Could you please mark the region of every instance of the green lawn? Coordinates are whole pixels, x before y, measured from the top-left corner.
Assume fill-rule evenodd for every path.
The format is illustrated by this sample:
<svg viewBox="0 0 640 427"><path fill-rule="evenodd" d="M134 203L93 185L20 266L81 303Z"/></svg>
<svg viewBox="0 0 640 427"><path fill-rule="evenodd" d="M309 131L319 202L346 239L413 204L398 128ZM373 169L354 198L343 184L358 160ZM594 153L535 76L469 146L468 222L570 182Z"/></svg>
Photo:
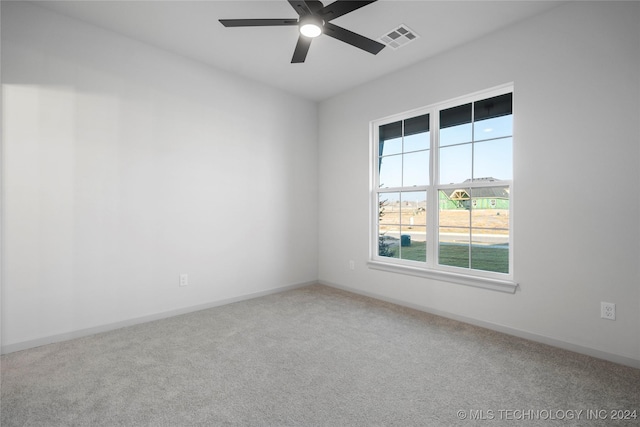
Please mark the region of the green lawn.
<svg viewBox="0 0 640 427"><path fill-rule="evenodd" d="M507 245L501 246L491 246L487 247L474 245L471 249L471 268L480 270L504 273L508 273L509 265L509 251ZM444 265L469 268L469 246L460 244L440 244L439 263ZM421 261L426 261L426 246L424 243L412 242L410 246L403 246L401 249L402 259ZM398 246L391 248L392 253L391 257L398 257Z"/></svg>

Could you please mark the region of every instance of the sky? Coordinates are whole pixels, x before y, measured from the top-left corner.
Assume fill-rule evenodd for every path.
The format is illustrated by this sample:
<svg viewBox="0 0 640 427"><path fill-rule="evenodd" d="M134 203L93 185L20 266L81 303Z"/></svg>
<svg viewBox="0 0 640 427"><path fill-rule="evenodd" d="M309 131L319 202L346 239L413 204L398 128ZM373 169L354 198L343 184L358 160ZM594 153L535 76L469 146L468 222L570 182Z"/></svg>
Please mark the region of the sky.
<svg viewBox="0 0 640 427"><path fill-rule="evenodd" d="M451 127L440 130L439 155L439 172L438 183L443 184L463 183L466 179L491 177L501 180L512 180L512 115L499 117ZM424 185L432 184L429 179L430 131L404 137L384 141L383 156L380 167L380 184L382 188Z"/></svg>

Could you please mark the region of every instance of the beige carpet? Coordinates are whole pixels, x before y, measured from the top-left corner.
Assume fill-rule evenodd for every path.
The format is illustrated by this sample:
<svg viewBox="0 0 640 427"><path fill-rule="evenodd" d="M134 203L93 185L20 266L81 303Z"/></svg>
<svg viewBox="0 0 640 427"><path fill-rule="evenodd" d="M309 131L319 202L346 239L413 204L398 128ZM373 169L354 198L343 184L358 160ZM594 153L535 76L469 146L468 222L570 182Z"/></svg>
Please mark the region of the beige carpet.
<svg viewBox="0 0 640 427"><path fill-rule="evenodd" d="M591 425L640 425L640 420L611 421L612 411L640 411L640 370L584 356L323 286L316 285L78 339L5 355L1 360L1 426L142 426L354 426Z"/></svg>

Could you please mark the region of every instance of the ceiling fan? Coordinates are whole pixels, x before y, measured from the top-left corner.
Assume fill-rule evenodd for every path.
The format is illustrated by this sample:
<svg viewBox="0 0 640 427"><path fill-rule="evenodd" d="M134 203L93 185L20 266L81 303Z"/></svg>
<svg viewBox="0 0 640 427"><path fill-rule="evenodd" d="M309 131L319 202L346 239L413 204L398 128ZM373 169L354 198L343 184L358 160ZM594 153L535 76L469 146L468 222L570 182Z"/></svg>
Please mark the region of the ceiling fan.
<svg viewBox="0 0 640 427"><path fill-rule="evenodd" d="M220 19L219 22L226 27L280 26L298 26L300 32L291 63L303 63L307 55L312 39L322 34L326 35L371 53L375 55L386 46L383 44L333 24L330 21L376 1L336 1L325 7L320 1L312 0L287 0L299 15L299 19Z"/></svg>

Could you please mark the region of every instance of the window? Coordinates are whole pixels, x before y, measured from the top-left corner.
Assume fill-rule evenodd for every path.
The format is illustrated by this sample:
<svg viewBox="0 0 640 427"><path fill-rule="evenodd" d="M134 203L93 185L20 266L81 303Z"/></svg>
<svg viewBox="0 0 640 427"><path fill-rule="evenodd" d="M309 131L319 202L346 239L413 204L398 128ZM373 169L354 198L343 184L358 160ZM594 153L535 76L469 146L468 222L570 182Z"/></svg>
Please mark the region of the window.
<svg viewBox="0 0 640 427"><path fill-rule="evenodd" d="M372 172L371 267L420 275L512 292L516 285L513 281L512 221L511 216L513 193L512 149L513 145L513 87L509 85L462 98L372 122Z"/></svg>

